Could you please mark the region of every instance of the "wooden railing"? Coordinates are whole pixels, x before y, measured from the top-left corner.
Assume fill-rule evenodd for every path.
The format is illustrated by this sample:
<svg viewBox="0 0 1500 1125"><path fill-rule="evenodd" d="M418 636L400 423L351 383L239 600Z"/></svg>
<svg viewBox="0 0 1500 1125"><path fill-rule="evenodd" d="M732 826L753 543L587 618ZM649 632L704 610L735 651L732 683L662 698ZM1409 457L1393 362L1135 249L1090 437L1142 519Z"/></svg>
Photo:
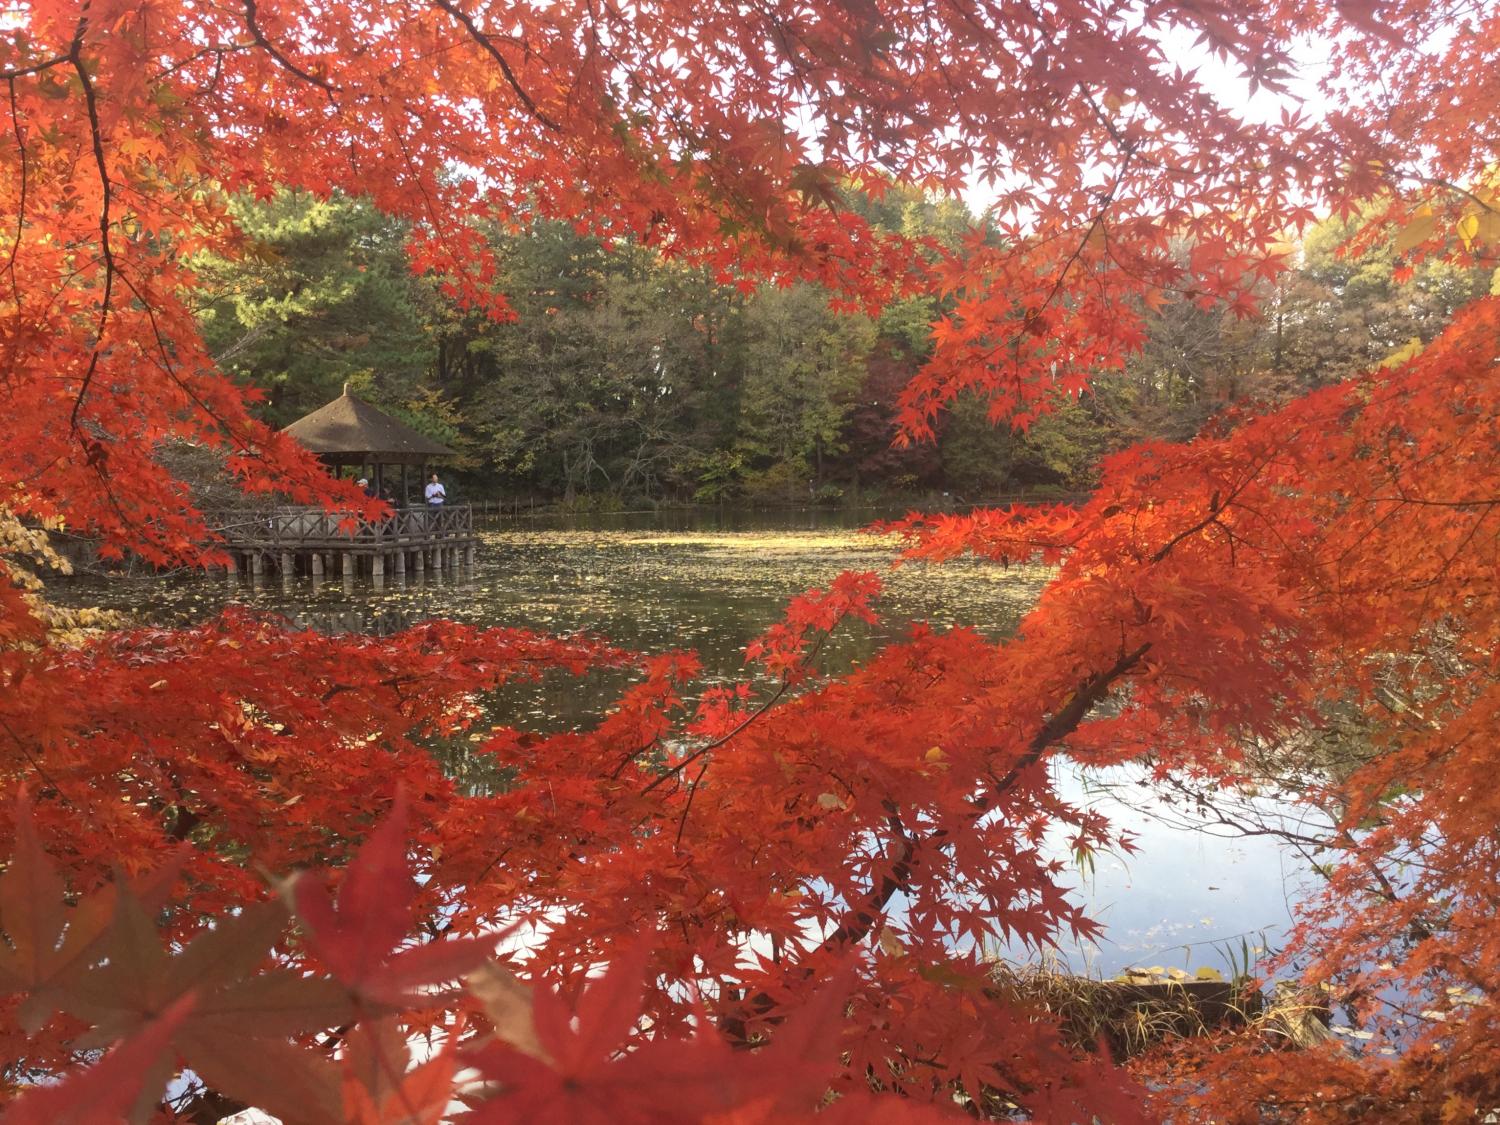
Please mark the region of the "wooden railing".
<svg viewBox="0 0 1500 1125"><path fill-rule="evenodd" d="M363 521L317 508L284 506L273 509L212 511L204 513L208 526L223 536L229 545L256 545L290 550L321 545L338 546L395 546L406 543L425 543L473 536L473 514L469 505L445 505L437 508L419 507L396 509L385 521Z"/></svg>

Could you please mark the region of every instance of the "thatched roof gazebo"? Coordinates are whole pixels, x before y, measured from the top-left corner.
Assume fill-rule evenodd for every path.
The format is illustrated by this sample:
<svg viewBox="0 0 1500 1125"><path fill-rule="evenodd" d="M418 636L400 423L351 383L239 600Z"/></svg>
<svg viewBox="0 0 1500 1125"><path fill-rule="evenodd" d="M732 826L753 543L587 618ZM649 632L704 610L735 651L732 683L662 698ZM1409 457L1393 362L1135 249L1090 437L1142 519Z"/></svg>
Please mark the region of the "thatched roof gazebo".
<svg viewBox="0 0 1500 1125"><path fill-rule="evenodd" d="M455 454L453 450L429 438L351 394L346 382L342 395L286 427L284 431L332 467L360 466L374 482L376 490L384 494L385 466L401 465L401 503L410 502L407 490L407 466L420 465Z"/></svg>
<svg viewBox="0 0 1500 1125"><path fill-rule="evenodd" d="M358 519L318 506L282 504L265 510L222 512L217 520L205 513L222 537L231 561L229 571L259 580L269 567L280 572L284 584L300 573L311 577L314 587L334 568L340 569L348 590L357 573L367 573L379 588L388 572L403 584L409 568L420 579L429 569L435 576L448 569L473 566L477 540L473 530L472 508L462 503L408 504L407 469L450 456L454 452L352 395L346 383L343 395L285 428L286 432L334 470L357 465L375 484L375 492L392 502L393 510L374 519ZM385 466L401 466L400 497L385 491Z"/></svg>

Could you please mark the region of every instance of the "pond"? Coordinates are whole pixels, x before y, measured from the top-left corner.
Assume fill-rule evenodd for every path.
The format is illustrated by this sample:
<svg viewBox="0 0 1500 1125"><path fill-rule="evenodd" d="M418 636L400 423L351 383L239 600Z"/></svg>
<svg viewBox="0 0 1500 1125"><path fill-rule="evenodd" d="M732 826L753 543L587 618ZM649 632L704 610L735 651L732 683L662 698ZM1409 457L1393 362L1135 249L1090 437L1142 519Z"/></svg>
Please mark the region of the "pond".
<svg viewBox="0 0 1500 1125"><path fill-rule="evenodd" d="M890 544L855 530L870 513L810 512L767 515L699 513L515 521L487 530L473 570L375 587L368 582L249 581L202 577L81 579L53 588L60 600L121 608L138 621L185 625L235 601L323 630L385 633L437 615L477 624L513 625L561 633L588 631L642 652L689 647L702 655L707 681L743 675L745 644L778 618L790 597L850 569L880 571L885 584L879 625L845 627L823 653L824 666L840 671L920 619L940 628L963 623L997 639L1012 631L1048 577L1042 568L1005 569L962 559L937 567L891 568ZM1225 838L1162 803L1160 794L1127 770L1084 778L1060 762L1058 782L1065 793L1104 812L1135 835L1139 851L1128 857L1098 856L1091 871L1075 871L1072 882L1108 933L1098 946L1064 948L1059 954L1071 967L1109 975L1131 966L1230 967L1228 954L1273 943L1286 927L1304 865L1267 837ZM510 720L555 725L588 720L612 699L619 683L596 677L581 691L575 680L509 702L528 711Z"/></svg>

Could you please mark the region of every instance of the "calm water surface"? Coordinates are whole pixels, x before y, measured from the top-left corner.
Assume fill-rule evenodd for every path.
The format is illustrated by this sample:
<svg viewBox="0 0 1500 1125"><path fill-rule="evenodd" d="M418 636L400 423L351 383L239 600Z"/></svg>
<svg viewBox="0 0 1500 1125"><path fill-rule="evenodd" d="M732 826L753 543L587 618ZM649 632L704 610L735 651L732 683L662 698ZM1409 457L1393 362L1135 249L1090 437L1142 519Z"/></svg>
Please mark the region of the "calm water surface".
<svg viewBox="0 0 1500 1125"><path fill-rule="evenodd" d="M790 597L850 569L879 571L886 585L879 626L847 626L825 650L825 664L837 671L920 620L938 627L966 624L993 638L1012 632L1047 577L1042 569L1004 569L967 561L891 570L890 544L855 531L856 519L842 513L805 513L602 517L509 523L486 532L473 570L375 589L367 582L270 579L262 585L213 578L81 580L53 592L74 603L113 605L142 622L183 625L210 615L230 603L244 603L320 630L387 633L431 616L568 633L585 630L643 652L690 647L702 655L707 680L743 675L744 644L777 619ZM1272 944L1288 922L1288 900L1302 876L1298 862L1266 838L1230 839L1210 834L1162 804L1150 788L1125 770L1085 779L1060 764L1059 786L1077 799L1098 807L1137 836L1138 852L1128 857L1099 856L1092 871L1073 874L1078 893L1108 929L1099 947L1063 949L1062 956L1074 967L1110 974L1129 966L1228 967L1223 948ZM553 725L587 720L610 702L620 685L606 676L554 684L506 700L510 720Z"/></svg>

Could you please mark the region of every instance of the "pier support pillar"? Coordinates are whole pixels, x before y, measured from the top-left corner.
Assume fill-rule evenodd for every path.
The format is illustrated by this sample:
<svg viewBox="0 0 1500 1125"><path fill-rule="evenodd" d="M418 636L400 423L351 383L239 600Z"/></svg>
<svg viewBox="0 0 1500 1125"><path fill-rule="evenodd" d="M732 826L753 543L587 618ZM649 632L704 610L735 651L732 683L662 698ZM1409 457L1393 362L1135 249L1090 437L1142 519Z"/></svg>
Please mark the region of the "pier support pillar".
<svg viewBox="0 0 1500 1125"><path fill-rule="evenodd" d="M424 556L423 552L420 548L413 551L412 556L412 563L415 576L422 577L424 570Z"/></svg>
<svg viewBox="0 0 1500 1125"><path fill-rule="evenodd" d="M377 579L383 579L385 572L385 559L383 553L377 553L371 557L371 577Z"/></svg>
<svg viewBox="0 0 1500 1125"><path fill-rule="evenodd" d="M318 551L314 551L310 557L310 567L312 577L321 578L324 576L324 561L322 553Z"/></svg>
<svg viewBox="0 0 1500 1125"><path fill-rule="evenodd" d="M254 552L249 555L250 571L252 577L259 578L263 576L264 572L264 557L258 552Z"/></svg>
<svg viewBox="0 0 1500 1125"><path fill-rule="evenodd" d="M397 550L393 555L393 566L395 575L404 577L406 569L406 559L404 550Z"/></svg>
<svg viewBox="0 0 1500 1125"><path fill-rule="evenodd" d="M342 565L342 576L346 579L352 579L354 575L355 565L355 557L352 553L346 552L341 555Z"/></svg>
<svg viewBox="0 0 1500 1125"><path fill-rule="evenodd" d="M295 556L288 552L282 552L279 559L280 573L284 579L288 579L294 576L295 572Z"/></svg>

